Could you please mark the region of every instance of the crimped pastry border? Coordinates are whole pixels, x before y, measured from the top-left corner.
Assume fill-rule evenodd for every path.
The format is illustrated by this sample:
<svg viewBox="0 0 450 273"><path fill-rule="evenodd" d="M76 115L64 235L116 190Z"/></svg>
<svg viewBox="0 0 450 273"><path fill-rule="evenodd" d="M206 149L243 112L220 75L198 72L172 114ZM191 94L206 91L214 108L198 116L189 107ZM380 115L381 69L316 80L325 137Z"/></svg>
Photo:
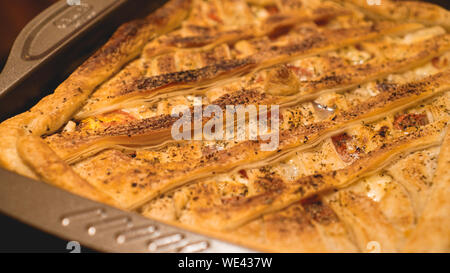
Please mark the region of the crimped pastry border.
<svg viewBox="0 0 450 273"><path fill-rule="evenodd" d="M50 95L44 98L35 106L28 111L12 118L0 124L0 165L10 170L32 178L39 178L49 183L75 192L86 197L115 206L119 206L114 200L95 189L80 177L41 140L40 136L55 132L69 120L98 86L110 78L121 69L124 65L138 56L146 42L177 27L188 14L192 0L172 0L163 7L143 20L130 22L120 27L108 42L82 65ZM446 140L442 146L438 168L434 180L435 185L432 196L416 229L410 239L405 250L410 251L447 251L449 246L444 244L446 240L439 240L443 236L448 236L448 226L446 214L450 209L444 193L448 191L448 183L450 176L448 172L450 151L450 132L447 132ZM428 25L441 25L450 30L450 15L449 11L430 4L410 1L400 3L392 1L383 0L384 6L368 6L365 0L349 0L352 4L360 7L371 15L397 21L419 22ZM423 234L440 234L431 238L423 237ZM422 245L432 245L433 249L422 249ZM442 223L446 224L442 230Z"/></svg>

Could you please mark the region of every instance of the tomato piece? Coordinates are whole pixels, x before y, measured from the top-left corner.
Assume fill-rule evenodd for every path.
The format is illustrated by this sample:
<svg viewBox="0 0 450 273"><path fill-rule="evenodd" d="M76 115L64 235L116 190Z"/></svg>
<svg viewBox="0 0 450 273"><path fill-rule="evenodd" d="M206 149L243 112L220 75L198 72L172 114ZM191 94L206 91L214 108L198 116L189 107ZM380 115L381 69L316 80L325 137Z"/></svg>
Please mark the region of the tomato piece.
<svg viewBox="0 0 450 273"><path fill-rule="evenodd" d="M284 25L286 26L281 26L274 28L270 34L268 34L269 39L273 41L276 40L282 36L283 36L289 33L291 30L293 26L291 25Z"/></svg>
<svg viewBox="0 0 450 273"><path fill-rule="evenodd" d="M353 138L346 133L341 133L343 134L336 135L332 137L331 138L332 142L335 147L337 153L338 153L342 160L346 162L350 162L356 157L359 152L358 148L353 152L349 150L348 144L352 139Z"/></svg>
<svg viewBox="0 0 450 273"><path fill-rule="evenodd" d="M269 5L264 7L267 12L271 15L272 15L276 14L280 12L277 6L275 5Z"/></svg>
<svg viewBox="0 0 450 273"><path fill-rule="evenodd" d="M249 178L247 173L246 170L242 169L237 172L242 176L240 177L242 177L246 179L248 179Z"/></svg>
<svg viewBox="0 0 450 273"><path fill-rule="evenodd" d="M216 12L212 11L208 13L208 17L213 20L217 22L218 23L223 23L223 22Z"/></svg>
<svg viewBox="0 0 450 273"><path fill-rule="evenodd" d="M411 127L417 127L422 126L428 124L428 119L426 115L424 114L405 114L396 117L394 123L394 128L401 130L405 130Z"/></svg>
<svg viewBox="0 0 450 273"><path fill-rule="evenodd" d="M292 66L294 65L287 65L288 68L292 71L298 76L301 77L301 76L312 77L313 75L309 70L302 67Z"/></svg>

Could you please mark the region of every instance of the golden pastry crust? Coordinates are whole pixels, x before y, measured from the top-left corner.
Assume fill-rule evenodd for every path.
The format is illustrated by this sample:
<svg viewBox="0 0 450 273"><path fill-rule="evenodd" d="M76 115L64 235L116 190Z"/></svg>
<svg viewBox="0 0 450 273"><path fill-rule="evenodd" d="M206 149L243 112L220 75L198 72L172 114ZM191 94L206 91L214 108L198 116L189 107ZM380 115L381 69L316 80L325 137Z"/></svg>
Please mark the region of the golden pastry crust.
<svg viewBox="0 0 450 273"><path fill-rule="evenodd" d="M417 1L403 1L381 0L379 5L373 0L371 5L368 0L344 0L360 7L371 15L396 21L411 22L415 22L422 23L426 25L440 25L446 28L447 30L450 29L450 12L443 8L433 4Z"/></svg>
<svg viewBox="0 0 450 273"><path fill-rule="evenodd" d="M322 0L172 0L145 19L125 24L113 36L110 41L81 66L49 96L43 99L32 109L0 124L0 166L18 173L41 180L88 198L124 209L133 209L148 217L264 251L294 252L449 251L448 194L449 132L443 141L450 116L450 60L449 11L436 6L419 2L398 2L383 0L382 6L367 6L365 0L332 1ZM227 105L276 104L281 106L279 150L261 151L262 140L232 141L172 141L170 131L176 119L169 114L176 104L185 104L192 108L194 95L202 95L206 104L217 104L223 111Z"/></svg>
<svg viewBox="0 0 450 273"><path fill-rule="evenodd" d="M409 252L448 252L450 248L450 222L449 218L450 204L448 199L450 188L450 173L449 169L450 163L450 131L448 131L441 148L439 156L437 169L434 175L433 184L430 195L420 218L416 228L408 238L404 251Z"/></svg>
<svg viewBox="0 0 450 273"><path fill-rule="evenodd" d="M31 167L41 180L45 181L51 184L93 200L105 203L117 207L121 205L110 197L95 188L76 174L71 167L57 156L54 152L40 137L30 135L26 136L20 137L17 144L18 152L25 164Z"/></svg>

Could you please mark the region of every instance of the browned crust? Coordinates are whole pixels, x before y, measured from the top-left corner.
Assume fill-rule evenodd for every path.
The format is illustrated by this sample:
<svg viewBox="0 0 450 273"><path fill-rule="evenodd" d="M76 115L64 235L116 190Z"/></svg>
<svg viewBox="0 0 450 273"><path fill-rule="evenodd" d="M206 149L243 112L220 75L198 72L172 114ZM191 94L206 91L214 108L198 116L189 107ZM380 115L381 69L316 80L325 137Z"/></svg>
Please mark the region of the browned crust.
<svg viewBox="0 0 450 273"><path fill-rule="evenodd" d="M328 74L316 80L309 82L307 88L318 90L322 89L333 88L337 86L365 82L372 80L372 75L377 75L378 77L383 76L390 73L398 73L424 63L450 49L450 35L441 35L427 40L424 42L417 45L413 45L404 49L418 52L409 58L389 59L384 63L376 63L374 64L370 63L359 65L345 73L345 67L342 67L344 73L337 72Z"/></svg>
<svg viewBox="0 0 450 273"><path fill-rule="evenodd" d="M279 150L275 151L261 151L260 146L263 141L244 141L226 149L209 153L188 161L165 163L157 163L147 168L148 175L142 178L145 185L131 197L123 197L124 202L133 203L126 206L137 207L163 193L200 178L209 177L218 173L226 172L238 167L243 168L260 166L269 160L284 158L300 150L308 148L322 140L332 132L345 129L360 122L376 119L385 116L390 112L399 110L435 95L447 91L450 87L450 70L413 83L409 83L379 94L347 111L340 112L332 116L327 120L307 125L281 130ZM130 188L130 184L134 181L132 169L130 173L126 172L118 176L108 179L108 190L113 191Z"/></svg>
<svg viewBox="0 0 450 273"><path fill-rule="evenodd" d="M354 192L350 190L343 190L336 193L337 197L332 201L327 202L339 217L346 225L352 236L355 243L359 248L363 252L373 251L377 252L390 253L399 251L396 244L400 238L399 234L385 216L380 210L378 204L366 196ZM371 249L371 244L375 243L375 249Z"/></svg>
<svg viewBox="0 0 450 273"><path fill-rule="evenodd" d="M355 163L344 169L338 171L334 171L321 175L314 175L303 179L306 179L318 184L325 183L331 184L338 188L344 188L353 182L362 178L362 177L370 175L369 171L373 171L374 169L378 169L389 162L387 159L394 155L399 151L403 151L413 149L424 149L430 146L437 145L441 143L443 132L448 120L444 120L427 126L427 128L420 128L416 131L391 143L385 143L377 150L370 152Z"/></svg>
<svg viewBox="0 0 450 273"><path fill-rule="evenodd" d="M406 24L396 25L386 21L375 22L370 26L362 26L337 29L329 29L309 35L300 41L293 42L285 45L270 45L263 50L250 57L258 64L259 69L313 55L322 53L354 44L379 37L382 35L397 34L398 35L422 28L423 26L419 24Z"/></svg>
<svg viewBox="0 0 450 273"><path fill-rule="evenodd" d="M173 73L148 78L126 89L109 96L90 109L92 111L107 106L109 111L115 109L110 105L121 105L120 103L128 100L141 98L154 99L159 95L181 90L189 91L193 88L205 87L226 77L229 80L240 76L244 71L251 72L252 67L258 70L282 63L326 52L364 41L374 39L383 35L395 34L398 35L422 28L423 26L419 24L396 24L384 21L375 23L371 26L361 26L339 29L332 29L314 33L307 36L302 40L280 45L276 44L266 44L261 51L247 58L239 60L233 60L200 69ZM85 112L80 116L86 116Z"/></svg>
<svg viewBox="0 0 450 273"><path fill-rule="evenodd" d="M417 227L408 238L404 251L407 252L450 252L450 202L449 198L450 194L450 131L447 127L447 133L444 141L442 145L438 161L438 166L434 175L432 191L429 197L421 216L418 221Z"/></svg>
<svg viewBox="0 0 450 273"><path fill-rule="evenodd" d="M201 84L202 81L213 79L226 73L239 71L243 69L250 69L255 63L250 59L238 59L236 60L226 60L203 68L172 73L159 75L138 80L132 88L127 90L123 90L119 95L123 95L134 92L150 92L160 88L181 84L188 84L197 83Z"/></svg>
<svg viewBox="0 0 450 273"><path fill-rule="evenodd" d="M351 184L363 178L372 174L390 162L398 155L407 152L417 149L423 149L440 144L443 136L443 129L447 123L446 120L431 124L410 134L383 145L377 149L365 155L347 167L343 169L303 177L291 183L285 182L278 178L268 177L262 178L257 182L264 189L263 193L248 197L237 197L223 201L221 206L214 206L204 207L195 214L202 220L197 224L202 224L217 230L232 230L249 221L269 212L280 210L293 203L318 194L332 190L346 188Z"/></svg>
<svg viewBox="0 0 450 273"><path fill-rule="evenodd" d="M351 85L360 84L386 75L393 72L398 72L424 63L450 49L450 35L440 35L421 43L407 47L408 51L413 51L412 56L404 58L394 59L389 59L381 63L369 63L361 65L344 66L342 63L331 66L332 72L324 74L319 80L309 81L302 88L303 91L297 95L285 97L276 97L271 99L270 103L280 103L289 105L305 100L305 94L307 99L311 99L312 95L316 93L322 94L342 88L347 88ZM136 137L146 134L146 142L142 143L136 142L136 144L148 145L153 144L160 144L170 140L170 126L178 119L167 115L131 122L124 124L111 125L106 129L94 132L91 134L83 136L80 131L58 134L47 139L55 150L63 159L67 160L69 156L78 155L82 145L86 147L100 141L105 140L104 137L121 136L128 136L127 138L123 138L121 143L112 140L110 146L104 146L104 149L113 145L123 145L136 141ZM227 94L212 103L225 109L225 105L234 105L251 103L256 104L268 103L265 94L251 90L242 90L231 94ZM280 80L280 73L275 73L276 80ZM329 58L331 63L334 58ZM287 69L284 65L281 68ZM276 67L274 71L279 71ZM334 71L335 67L339 71ZM163 134L162 129L165 129Z"/></svg>
<svg viewBox="0 0 450 273"><path fill-rule="evenodd" d="M277 0L245 0L249 3L263 6L276 4L277 2Z"/></svg>
<svg viewBox="0 0 450 273"><path fill-rule="evenodd" d="M114 145L155 145L160 144L171 139L171 131L172 125L180 118L177 116L164 115L135 121L131 121L124 124L112 125L100 130L87 134L83 133L82 129L77 128L74 132L55 134L47 138L46 141L62 159L66 160L71 164L75 162L72 158L76 157L79 160L89 155L83 153L83 149L88 149L103 142L102 150ZM233 93L223 95L212 103L218 106L225 111L226 105L246 105L250 103L268 103L271 99L256 90L240 90ZM209 118L204 118L204 123L208 122ZM95 153L99 152L100 146L99 149L95 149Z"/></svg>
<svg viewBox="0 0 450 273"><path fill-rule="evenodd" d="M416 22L428 25L440 25L446 28L447 30L450 29L450 12L447 10L437 5L418 1L403 1L381 0L381 5L369 5L368 0L340 0L345 2L349 2L361 8L362 11L368 13L373 16L402 22Z"/></svg>
<svg viewBox="0 0 450 273"><path fill-rule="evenodd" d="M236 41L269 35L284 27L289 27L304 22L318 21L324 19L328 19L349 13L341 10L331 9L323 10L319 9L314 11L312 15L307 17L299 16L296 14L280 14L271 16L264 21L260 27L250 26L246 29L235 29L216 32L215 30L210 30L211 33L201 33L201 35L197 35L182 37L178 35L163 37L159 40L155 41L155 44L145 49L145 57L148 58L180 49L199 48L207 49L223 43L228 44L234 44Z"/></svg>
<svg viewBox="0 0 450 273"><path fill-rule="evenodd" d="M338 193L338 202L330 202L331 208L323 201L318 201L315 197L298 202L274 212L268 211L261 217L235 229L224 231L220 231L202 226L205 221L213 222L219 218L223 221L213 224L214 227L226 225L234 219L226 216L227 212L221 209L209 214L203 214L213 209L209 200L198 208L202 210L197 221L192 222L188 225L177 222L170 222L178 226L200 232L265 251L287 252L292 251L310 252L355 251L369 251L368 243L375 240L380 243L382 252L396 252L399 239L398 233L372 200L349 191L343 190ZM355 178L347 173L353 171L362 173L379 168L385 162L387 154L393 155L408 152L410 148L419 149L423 145L439 145L443 134L442 125L435 127L431 126L419 130L412 135L403 137L396 141L384 146L342 171L349 181ZM244 210L252 210L279 195L282 195L283 185L289 185L275 178L270 181L266 179L262 182L270 193L263 198L252 198L251 202L236 199L235 205ZM199 183L185 190L198 197L198 190L204 190L209 199L220 199L220 195L214 194L214 189L208 189L208 185L212 186L216 184L212 181L208 184ZM326 175L335 176L337 175L333 172L308 176L303 179L318 186ZM371 230L368 234L366 229L368 224ZM333 186L334 182L330 180L328 184ZM357 243L358 247L354 247L353 243ZM347 183L337 186L344 187Z"/></svg>
<svg viewBox="0 0 450 273"><path fill-rule="evenodd" d="M317 198L312 198L303 202L297 202L283 210L267 214L232 231L222 231L207 229L198 225L191 225L181 224L177 221L157 220L180 228L196 232L244 246L248 248L266 252L358 252L358 248L354 244L344 224L337 216L331 207L325 202Z"/></svg>

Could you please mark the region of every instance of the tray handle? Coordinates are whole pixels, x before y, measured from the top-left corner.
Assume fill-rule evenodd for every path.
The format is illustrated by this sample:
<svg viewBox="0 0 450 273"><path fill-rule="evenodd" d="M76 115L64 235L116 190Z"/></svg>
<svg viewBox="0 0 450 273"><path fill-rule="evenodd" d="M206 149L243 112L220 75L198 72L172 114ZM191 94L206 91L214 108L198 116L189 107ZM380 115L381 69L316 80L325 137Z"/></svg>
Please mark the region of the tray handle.
<svg viewBox="0 0 450 273"><path fill-rule="evenodd" d="M103 18L120 7L129 0L61 0L51 6L28 23L18 36L13 46L6 64L3 70L0 74L0 98L11 90L23 79L47 61L52 56Z"/></svg>
<svg viewBox="0 0 450 273"><path fill-rule="evenodd" d="M20 221L55 235L96 250L107 252L144 252L151 253L172 252L179 253L200 252L205 253L216 252L253 252L253 250L175 227L147 218L132 212L128 212L113 208L75 195L50 185L23 177L0 168L0 212L10 216Z"/></svg>

